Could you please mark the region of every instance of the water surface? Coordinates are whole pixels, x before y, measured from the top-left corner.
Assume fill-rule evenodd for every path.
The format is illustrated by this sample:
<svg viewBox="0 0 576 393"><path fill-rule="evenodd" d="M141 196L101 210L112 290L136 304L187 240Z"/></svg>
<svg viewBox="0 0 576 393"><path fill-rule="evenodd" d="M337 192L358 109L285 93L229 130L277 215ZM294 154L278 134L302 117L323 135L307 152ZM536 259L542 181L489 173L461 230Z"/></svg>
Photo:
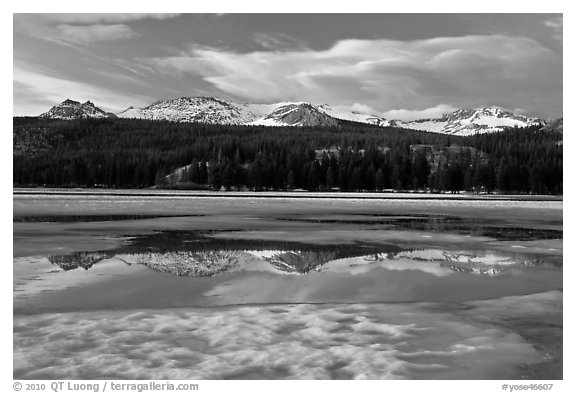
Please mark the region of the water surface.
<svg viewBox="0 0 576 393"><path fill-rule="evenodd" d="M484 201L437 201L273 200L185 198L80 195L58 196L18 195L14 204L14 378L238 379L352 379L356 378L461 379L562 378L562 202Z"/></svg>

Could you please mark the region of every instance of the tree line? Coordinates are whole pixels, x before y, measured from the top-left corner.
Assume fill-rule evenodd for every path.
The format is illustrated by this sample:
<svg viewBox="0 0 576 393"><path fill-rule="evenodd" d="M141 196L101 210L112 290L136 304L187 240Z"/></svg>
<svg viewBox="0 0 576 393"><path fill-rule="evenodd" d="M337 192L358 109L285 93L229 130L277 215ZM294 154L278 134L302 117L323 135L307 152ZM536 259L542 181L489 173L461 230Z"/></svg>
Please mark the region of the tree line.
<svg viewBox="0 0 576 393"><path fill-rule="evenodd" d="M336 127L266 127L219 125L126 119L86 119L67 121L32 118L14 118L13 139L13 186L105 187L128 188L163 187L221 189L282 190L292 189L358 191L399 190L425 190L434 192L470 190L491 192L555 194L562 193L562 149L560 133L540 131L538 127L508 130L498 133L461 137L394 128L385 128L355 123L344 123Z"/></svg>

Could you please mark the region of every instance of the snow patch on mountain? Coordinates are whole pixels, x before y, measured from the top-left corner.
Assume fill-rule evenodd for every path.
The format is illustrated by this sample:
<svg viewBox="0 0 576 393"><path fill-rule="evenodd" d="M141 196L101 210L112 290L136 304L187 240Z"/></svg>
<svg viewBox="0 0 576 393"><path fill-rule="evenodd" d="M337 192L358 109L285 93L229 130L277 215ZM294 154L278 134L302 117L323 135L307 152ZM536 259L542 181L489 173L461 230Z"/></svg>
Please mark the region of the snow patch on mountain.
<svg viewBox="0 0 576 393"><path fill-rule="evenodd" d="M407 122L398 121L394 123L394 126L402 128L407 128L411 129L431 132L442 133L447 123L448 122L437 119L426 119L422 120L418 120Z"/></svg>

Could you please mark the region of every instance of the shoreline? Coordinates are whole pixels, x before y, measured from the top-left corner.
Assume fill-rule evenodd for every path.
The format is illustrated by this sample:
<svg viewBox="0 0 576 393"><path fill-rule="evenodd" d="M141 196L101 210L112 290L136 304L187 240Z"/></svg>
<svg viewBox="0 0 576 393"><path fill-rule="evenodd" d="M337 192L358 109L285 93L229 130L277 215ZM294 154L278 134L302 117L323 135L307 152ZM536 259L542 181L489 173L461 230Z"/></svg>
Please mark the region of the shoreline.
<svg viewBox="0 0 576 393"><path fill-rule="evenodd" d="M360 193L356 192L323 192L289 191L205 191L138 189L103 189L89 188L83 189L77 188L73 189L59 188L13 188L13 196L107 196L189 198L258 198L281 199L318 199L367 200L446 200L469 201L552 201L563 202L563 196L543 195L510 195L488 194L481 195L473 194L433 194L429 193L373 192Z"/></svg>

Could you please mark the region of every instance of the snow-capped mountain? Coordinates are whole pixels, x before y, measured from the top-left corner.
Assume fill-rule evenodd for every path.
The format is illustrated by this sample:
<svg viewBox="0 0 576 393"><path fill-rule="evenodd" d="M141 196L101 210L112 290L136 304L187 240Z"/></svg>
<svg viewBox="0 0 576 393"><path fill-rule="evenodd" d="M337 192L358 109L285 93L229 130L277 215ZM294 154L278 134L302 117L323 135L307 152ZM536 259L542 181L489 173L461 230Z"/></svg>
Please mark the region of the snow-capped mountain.
<svg viewBox="0 0 576 393"><path fill-rule="evenodd" d="M334 126L338 125L338 120L335 118L325 113L317 107L314 106L308 103L290 103L288 104L280 105L272 112L263 118L252 122L253 125L278 126L290 125L293 126Z"/></svg>
<svg viewBox="0 0 576 393"><path fill-rule="evenodd" d="M378 125L383 120L374 116L336 110L328 105L316 106L306 102L282 102L270 104L253 104L228 102L212 97L183 97L175 99L160 101L143 108L137 108L131 107L117 114L118 117L127 118L134 118L183 122L200 122L214 124L254 125L273 126L334 126L338 124L338 120L346 120Z"/></svg>
<svg viewBox="0 0 576 393"><path fill-rule="evenodd" d="M182 122L198 122L214 124L247 124L265 116L276 108L274 106L266 105L261 105L239 104L228 102L212 97L182 97L175 99L160 101L143 108L137 108L131 107L117 114L118 117L129 118L135 118L155 120L164 120Z"/></svg>
<svg viewBox="0 0 576 393"><path fill-rule="evenodd" d="M283 102L271 104L255 104L230 102L211 97L182 97L175 99L160 101L143 108L131 107L117 114L116 117L183 122L195 122L217 124L275 126L337 126L343 121L349 121L375 125L383 127L394 127L462 136L501 131L508 127L523 127L535 125L546 125L545 121L510 112L498 107L492 107L472 109L460 109L439 118L407 121L388 119L376 115L364 114L326 105L316 105L305 102ZM71 100L67 100L40 116L49 118L70 119L86 117L114 117L112 113L107 113L96 107L89 101L82 104Z"/></svg>
<svg viewBox="0 0 576 393"><path fill-rule="evenodd" d="M376 125L384 127L395 127L440 133L455 135L469 135L501 131L508 127L522 127L546 123L542 120L513 113L498 107L471 109L461 109L437 119L422 119L410 121L387 119L376 115L364 114L335 108L329 105L315 105L304 102L284 102L273 104L241 104L229 102L210 97L184 97L172 100L162 101L141 109L130 108L118 114L118 117L140 118L186 122L200 122L218 124L242 124L272 126L335 126L342 120Z"/></svg>
<svg viewBox="0 0 576 393"><path fill-rule="evenodd" d="M113 118L117 116L112 113L106 112L94 105L90 100L83 103L73 100L67 99L59 104L52 107L49 111L42 114L38 117L47 118L69 120L81 118Z"/></svg>
<svg viewBox="0 0 576 393"><path fill-rule="evenodd" d="M135 108L131 107L117 114L118 117L185 122L199 122L213 124L255 125L274 126L305 126L322 125L326 126L337 125L338 121L334 118L326 114L311 104L302 102L284 102L273 104L243 104L228 102L212 97L183 97L175 99L160 101L144 108Z"/></svg>
<svg viewBox="0 0 576 393"><path fill-rule="evenodd" d="M501 131L508 127L522 127L546 124L543 120L513 113L498 107L487 107L489 108L467 109L461 109L436 119L424 119L405 122L396 121L393 125L404 128L462 136Z"/></svg>

